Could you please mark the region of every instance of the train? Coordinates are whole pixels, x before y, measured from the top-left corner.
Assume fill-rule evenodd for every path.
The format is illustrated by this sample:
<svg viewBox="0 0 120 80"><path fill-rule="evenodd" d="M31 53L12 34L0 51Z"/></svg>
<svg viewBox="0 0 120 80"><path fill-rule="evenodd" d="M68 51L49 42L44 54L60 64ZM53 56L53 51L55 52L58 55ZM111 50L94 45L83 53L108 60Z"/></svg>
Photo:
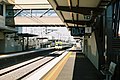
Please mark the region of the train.
<svg viewBox="0 0 120 80"><path fill-rule="evenodd" d="M55 49L60 50L61 50L63 46L62 47L62 42L60 40L59 42L55 42Z"/></svg>
<svg viewBox="0 0 120 80"><path fill-rule="evenodd" d="M71 47L70 43L62 42L63 41L58 41L56 42L55 43L55 47L53 47L57 50L61 50L65 48Z"/></svg>

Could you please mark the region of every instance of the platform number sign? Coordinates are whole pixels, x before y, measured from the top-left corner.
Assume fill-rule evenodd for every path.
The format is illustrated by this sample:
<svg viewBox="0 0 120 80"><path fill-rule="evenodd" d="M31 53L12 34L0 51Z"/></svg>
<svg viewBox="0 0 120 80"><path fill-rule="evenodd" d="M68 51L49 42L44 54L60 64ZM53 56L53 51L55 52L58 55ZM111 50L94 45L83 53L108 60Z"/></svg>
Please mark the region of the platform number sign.
<svg viewBox="0 0 120 80"><path fill-rule="evenodd" d="M84 36L85 32L85 27L72 27L71 30L71 35L74 36Z"/></svg>

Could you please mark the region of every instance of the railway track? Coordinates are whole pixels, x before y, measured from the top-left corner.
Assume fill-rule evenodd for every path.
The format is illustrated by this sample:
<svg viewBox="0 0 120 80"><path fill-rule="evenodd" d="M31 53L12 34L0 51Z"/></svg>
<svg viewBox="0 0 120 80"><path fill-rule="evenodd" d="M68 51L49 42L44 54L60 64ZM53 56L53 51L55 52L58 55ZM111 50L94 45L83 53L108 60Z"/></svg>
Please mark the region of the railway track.
<svg viewBox="0 0 120 80"><path fill-rule="evenodd" d="M16 65L11 66L7 68L1 69L0 72L0 80L9 80L7 79L12 80L25 80L25 78L30 76L31 75L39 69L43 67L43 66L51 61L62 54L63 52L64 54L65 50L61 51L56 51L44 56L40 56L36 58L32 59L28 61L23 62Z"/></svg>

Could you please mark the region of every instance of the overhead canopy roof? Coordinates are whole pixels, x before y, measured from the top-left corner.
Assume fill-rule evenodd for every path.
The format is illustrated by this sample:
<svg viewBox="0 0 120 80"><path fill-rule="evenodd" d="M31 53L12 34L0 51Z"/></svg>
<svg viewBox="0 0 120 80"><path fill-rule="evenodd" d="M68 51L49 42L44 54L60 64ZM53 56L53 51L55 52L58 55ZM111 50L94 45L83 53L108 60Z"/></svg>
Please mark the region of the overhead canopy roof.
<svg viewBox="0 0 120 80"><path fill-rule="evenodd" d="M106 7L111 3L111 0L48 0L54 9L62 20L68 27L77 26L81 26L85 25L90 26L92 22L93 24L95 17L97 17L97 15L101 14Z"/></svg>
<svg viewBox="0 0 120 80"><path fill-rule="evenodd" d="M18 31L14 29L9 27L0 27L1 32L8 33L16 33Z"/></svg>
<svg viewBox="0 0 120 80"><path fill-rule="evenodd" d="M46 37L42 37L40 38L36 38L39 39L49 39Z"/></svg>
<svg viewBox="0 0 120 80"><path fill-rule="evenodd" d="M64 26L64 24L58 16L48 16L40 18L41 17L20 17L22 16L18 17L20 16L14 18L15 22L16 27L17 26L21 25L20 26L24 25L25 26L29 25L27 26L34 26L32 27L37 26L42 26L47 25L51 26L52 25L57 25L55 26L59 25L57 26L62 25Z"/></svg>
<svg viewBox="0 0 120 80"><path fill-rule="evenodd" d="M13 9L17 11L15 11L16 13L14 15L15 19L14 17L14 23L16 24L9 24L11 25L7 24L10 26L37 26L39 27L44 26L42 27L47 26L52 26L59 27L64 26L64 24L59 17L53 14L53 16L39 16L38 15L39 14L39 15L42 15L41 13L38 12L38 14L36 14L35 14L35 12L37 13L37 11L38 10L42 10L40 11L44 10L48 10L43 13L43 15L44 15L48 12L49 12L49 10L53 10L52 6L51 6L47 0L2 0L7 4L13 4L13 7L12 8L8 6L8 9ZM34 17L28 16L32 14L32 10L34 10L33 16ZM19 16L16 15L20 15L18 14L24 15L22 16L26 16L25 17ZM31 10L31 12L29 13L30 12L25 10ZM36 16L34 15L37 15L38 16Z"/></svg>
<svg viewBox="0 0 120 80"><path fill-rule="evenodd" d="M16 35L24 37L31 37L38 36L38 35L26 33L19 33Z"/></svg>
<svg viewBox="0 0 120 80"><path fill-rule="evenodd" d="M14 8L15 9L45 9L52 8L48 1L46 0L0 0L0 2L3 2L7 4L11 4L15 5Z"/></svg>

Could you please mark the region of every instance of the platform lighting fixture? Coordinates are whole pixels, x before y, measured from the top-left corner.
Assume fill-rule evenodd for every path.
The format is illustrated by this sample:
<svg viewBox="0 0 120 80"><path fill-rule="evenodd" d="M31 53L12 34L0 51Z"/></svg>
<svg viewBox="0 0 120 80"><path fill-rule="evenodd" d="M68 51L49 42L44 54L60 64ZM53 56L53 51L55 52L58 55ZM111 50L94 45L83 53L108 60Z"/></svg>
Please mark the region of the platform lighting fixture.
<svg viewBox="0 0 120 80"><path fill-rule="evenodd" d="M90 20L92 16L90 15L84 15L84 19L86 20Z"/></svg>
<svg viewBox="0 0 120 80"><path fill-rule="evenodd" d="M91 11L90 15L84 15L84 19L89 20L91 19L93 15L93 11Z"/></svg>

